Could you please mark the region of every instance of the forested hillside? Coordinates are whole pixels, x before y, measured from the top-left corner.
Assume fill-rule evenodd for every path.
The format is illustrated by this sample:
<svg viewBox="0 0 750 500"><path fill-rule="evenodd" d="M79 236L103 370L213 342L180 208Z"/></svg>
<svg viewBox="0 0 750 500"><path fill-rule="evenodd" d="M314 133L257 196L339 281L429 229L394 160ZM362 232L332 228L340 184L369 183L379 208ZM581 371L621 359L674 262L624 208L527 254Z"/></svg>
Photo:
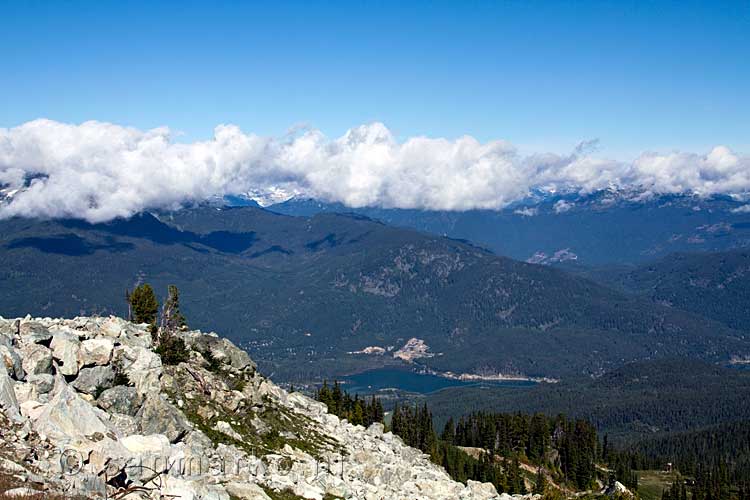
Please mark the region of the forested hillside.
<svg viewBox="0 0 750 500"><path fill-rule="evenodd" d="M465 482L469 479L493 483L499 492L525 493L530 489L539 494L562 488L571 491L597 489L597 463L603 462L602 449L593 426L582 420L572 420L560 415L550 418L541 414L529 415L520 414L476 413L460 419L456 424L451 418L439 434L434 428L432 415L427 405L396 405L388 420L388 428L407 444L428 454L433 462L443 466L454 479ZM326 404L330 412L343 417L355 415L357 405L371 409L363 412L369 416L377 415L378 400L374 398L368 403L351 396L336 382L332 388L325 384L316 392L316 399ZM626 477L617 478L626 483L635 485L635 478L628 468ZM383 422L381 414L379 418L369 418L359 423ZM529 476L529 469L534 470L533 481ZM555 483L554 487L548 486L548 479Z"/></svg>
<svg viewBox="0 0 750 500"><path fill-rule="evenodd" d="M435 370L461 372L520 373L533 376L569 377L581 374L598 374L632 360L678 355L718 362L750 354L750 343L740 333L694 315L635 298L552 268L515 261L463 242L388 226L359 216L321 215L310 218L289 217L250 207L230 209L205 207L155 216L148 214L96 225L71 220L51 221L12 219L0 222L0 255L6 264L0 271L3 288L14 292L0 296L0 311L5 315L71 315L89 313L125 312L124 291L145 280L161 291L173 283L181 289L185 312L196 326L210 326L249 349L266 371L281 379L307 381L396 362L390 354L415 336L427 345L419 362ZM379 347L384 354L349 354L372 346Z"/></svg>
<svg viewBox="0 0 750 500"><path fill-rule="evenodd" d="M698 314L721 322L735 329L750 331L750 250L738 249L730 251L715 253L686 253L672 254L654 262L637 267L598 275L602 282L607 282L631 292L643 295L656 302Z"/></svg>
<svg viewBox="0 0 750 500"><path fill-rule="evenodd" d="M750 406L745 403L750 397L750 373L689 360L670 359L666 360L632 363L597 378L585 378L565 380L556 384L541 384L532 388L517 388L484 386L445 389L428 395L426 399L439 423L474 411L541 412L552 416L562 413L590 421L602 433L607 433L613 442L621 444L637 439L697 429L718 424L750 420Z"/></svg>

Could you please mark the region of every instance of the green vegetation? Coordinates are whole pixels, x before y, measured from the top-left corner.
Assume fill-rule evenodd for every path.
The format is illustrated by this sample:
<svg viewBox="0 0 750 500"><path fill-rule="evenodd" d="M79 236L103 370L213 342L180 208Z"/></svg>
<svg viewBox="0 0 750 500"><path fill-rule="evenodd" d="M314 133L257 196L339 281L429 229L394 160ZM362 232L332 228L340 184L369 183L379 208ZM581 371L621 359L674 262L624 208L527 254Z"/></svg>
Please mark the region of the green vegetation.
<svg viewBox="0 0 750 500"><path fill-rule="evenodd" d="M386 357L348 354L368 346L401 346L418 332L433 352L444 354L421 360L432 369L471 373L479 368L563 377L607 371L635 359L676 356L718 361L750 351L750 343L737 332L714 322L622 293L551 268L532 265L497 256L470 244L386 225L361 217L325 214L306 219L278 215L250 207L218 210L206 207L153 216L145 214L96 226L78 221L34 221L11 219L0 222L0 258L8 263L0 272L6 287L17 293L0 295L0 308L6 316L44 310L44 314L72 316L83 313L125 313L111 308L119 302L123 283L146 279L158 290L175 284L182 292L179 311L190 319L191 326L218 331L249 350L262 371L282 382L320 380L387 363ZM42 273L53 265L57 273ZM97 275L96 283L85 277Z"/></svg>
<svg viewBox="0 0 750 500"><path fill-rule="evenodd" d="M369 401L360 399L358 395L352 397L346 392L342 390L338 381L334 382L333 388L329 387L326 380L323 385L315 394L315 398L327 405L329 412L347 420L353 424L368 427L373 423L378 422L383 422L384 412L383 407L379 399L372 396Z"/></svg>
<svg viewBox="0 0 750 500"><path fill-rule="evenodd" d="M161 341L154 351L161 356L162 362L166 365L175 365L189 360L190 353L183 339L174 335L163 333Z"/></svg>
<svg viewBox="0 0 750 500"><path fill-rule="evenodd" d="M681 477L679 473L675 472L667 472L658 469L654 470L644 470L638 471L639 483L637 491L642 500L660 500L664 492Z"/></svg>
<svg viewBox="0 0 750 500"><path fill-rule="evenodd" d="M286 490L279 492L272 489L261 484L261 487L269 497L273 500L298 500L304 498L294 494L291 490Z"/></svg>
<svg viewBox="0 0 750 500"><path fill-rule="evenodd" d="M665 303L677 308L716 320L730 327L746 331L750 330L750 258L750 252L746 248L714 253L686 253L672 254L650 263L631 268L598 271L590 275L601 282L618 286L627 291L642 295L657 303Z"/></svg>
<svg viewBox="0 0 750 500"><path fill-rule="evenodd" d="M673 463L676 469L687 475L697 477L702 469L722 470L719 476L726 476L729 481L736 483L750 480L750 421L745 421L721 424L695 431L683 432L657 438L643 439L628 446L627 450L639 457L646 465L660 465L667 462Z"/></svg>
<svg viewBox="0 0 750 500"><path fill-rule="evenodd" d="M432 415L426 405L412 407L396 405L391 415L390 430L402 438L405 443L428 454L433 462L443 466L453 479L464 482L470 479L493 483L499 492L526 493L525 474L521 467L521 461L546 467L555 473L555 479L560 483L568 484L578 489L586 489L591 486L596 475L594 461L602 455L594 427L582 420L572 421L562 416L548 418L540 414L534 415L477 413L461 419L455 425L452 419L447 422L440 437L434 430ZM352 405L360 399L351 396L336 382L331 390L326 383L316 394L318 400L326 402L330 412L342 416L351 414ZM547 479L539 472L532 483L539 493L546 490ZM476 456L466 453L461 447L484 449ZM373 408L379 407L379 401L373 397L369 406ZM556 458L552 459L548 452L554 449Z"/></svg>
<svg viewBox="0 0 750 500"><path fill-rule="evenodd" d="M176 285L168 285L168 296L163 306L161 322L161 328L171 332L187 326L186 320L180 309L179 291Z"/></svg>
<svg viewBox="0 0 750 500"><path fill-rule="evenodd" d="M140 323L153 324L156 322L159 306L156 296L152 287L147 283L140 285L134 289L132 293L126 292L126 296L130 309L133 322Z"/></svg>
<svg viewBox="0 0 750 500"><path fill-rule="evenodd" d="M428 395L424 398L435 415L437 425L441 426L451 417L456 418L476 411L542 413L551 416L562 414L584 419L592 423L600 433L608 434L612 444L619 446L646 438L650 439L709 427L717 424L750 421L750 405L745 404L750 392L750 372L722 367L685 359L666 359L632 363L594 378L586 377L567 379L555 384L541 384L528 388L484 386L449 388Z"/></svg>
<svg viewBox="0 0 750 500"><path fill-rule="evenodd" d="M336 450L339 446L337 442L323 435L314 429L314 423L308 417L293 412L286 408L274 404L266 397L260 411L245 408L229 414L227 410L217 402L209 399L196 398L191 400L186 400L183 411L187 418L214 443L231 444L258 456L275 453L288 444L315 457L320 457L323 450ZM184 366L168 366L169 373L177 380L190 379L191 375L186 370ZM229 422L233 430L243 437L241 441L215 429L218 421ZM180 384L176 381L175 386L166 390L173 400L180 392ZM227 377L223 379L227 384L236 383L237 377L231 378ZM224 378L225 372L218 370L217 375ZM256 422L260 422L262 429L257 427Z"/></svg>

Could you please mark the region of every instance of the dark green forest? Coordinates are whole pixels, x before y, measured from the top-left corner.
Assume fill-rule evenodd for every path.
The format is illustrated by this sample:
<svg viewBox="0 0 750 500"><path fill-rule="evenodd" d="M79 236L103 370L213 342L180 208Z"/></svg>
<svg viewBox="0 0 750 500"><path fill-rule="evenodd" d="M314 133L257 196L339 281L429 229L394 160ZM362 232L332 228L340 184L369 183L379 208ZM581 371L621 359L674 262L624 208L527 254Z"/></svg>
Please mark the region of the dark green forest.
<svg viewBox="0 0 750 500"><path fill-rule="evenodd" d="M283 216L252 207L232 208L201 207L156 215L145 213L99 225L75 220L44 221L18 218L0 221L0 284L15 293L0 295L0 310L4 316L126 313L122 292L147 281L159 292L174 283L184 294L181 306L195 328L212 329L241 345L258 361L261 370L280 381L307 383L395 362L387 357L348 354L368 346L401 346L418 332L435 356L421 360L431 369L469 374L480 369L565 378L611 370L628 361L676 356L720 362L736 354L750 354L750 340L725 325L590 281L550 267L534 265L499 256L470 243L385 225L362 216L323 214L308 218Z"/></svg>

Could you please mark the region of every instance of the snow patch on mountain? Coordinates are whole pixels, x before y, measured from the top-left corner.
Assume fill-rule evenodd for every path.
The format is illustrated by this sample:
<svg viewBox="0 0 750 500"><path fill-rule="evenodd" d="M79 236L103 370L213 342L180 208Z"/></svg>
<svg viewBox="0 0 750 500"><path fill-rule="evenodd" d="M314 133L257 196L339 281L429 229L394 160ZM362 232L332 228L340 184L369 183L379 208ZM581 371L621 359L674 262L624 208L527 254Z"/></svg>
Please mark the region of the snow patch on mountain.
<svg viewBox="0 0 750 500"><path fill-rule="evenodd" d="M555 263L559 263L569 261L574 261L578 259L578 256L568 248L558 250L551 255L549 255L541 251L537 252L525 261L529 263L547 265Z"/></svg>

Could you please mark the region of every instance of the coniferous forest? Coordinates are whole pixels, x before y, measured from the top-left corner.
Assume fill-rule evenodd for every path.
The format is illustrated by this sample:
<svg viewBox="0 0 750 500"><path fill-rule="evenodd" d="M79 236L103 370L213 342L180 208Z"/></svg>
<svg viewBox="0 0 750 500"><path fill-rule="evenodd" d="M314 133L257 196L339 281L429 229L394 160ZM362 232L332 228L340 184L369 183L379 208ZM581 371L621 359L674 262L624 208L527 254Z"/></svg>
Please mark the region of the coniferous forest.
<svg viewBox="0 0 750 500"><path fill-rule="evenodd" d="M625 448L612 446L607 435L599 435L595 427L585 419L569 418L564 415L549 416L542 414L476 412L457 419L449 418L439 433L434 427L433 415L426 404L396 404L387 420L380 400L373 395L366 399L351 395L336 381L331 388L326 382L316 393L316 399L327 404L330 412L357 424L388 423L387 428L407 444L428 454L432 461L444 467L451 477L459 481L473 480L493 483L499 492L513 493L545 493L549 496L559 492L558 487L570 491L594 491L600 486L618 481L634 492L639 486L639 470L659 470L670 462L680 478L663 490L663 500L750 500L749 466L742 452L750 446L747 424L740 423L700 432L680 434L657 440L645 440ZM739 456L740 460L727 460L731 456Z"/></svg>

